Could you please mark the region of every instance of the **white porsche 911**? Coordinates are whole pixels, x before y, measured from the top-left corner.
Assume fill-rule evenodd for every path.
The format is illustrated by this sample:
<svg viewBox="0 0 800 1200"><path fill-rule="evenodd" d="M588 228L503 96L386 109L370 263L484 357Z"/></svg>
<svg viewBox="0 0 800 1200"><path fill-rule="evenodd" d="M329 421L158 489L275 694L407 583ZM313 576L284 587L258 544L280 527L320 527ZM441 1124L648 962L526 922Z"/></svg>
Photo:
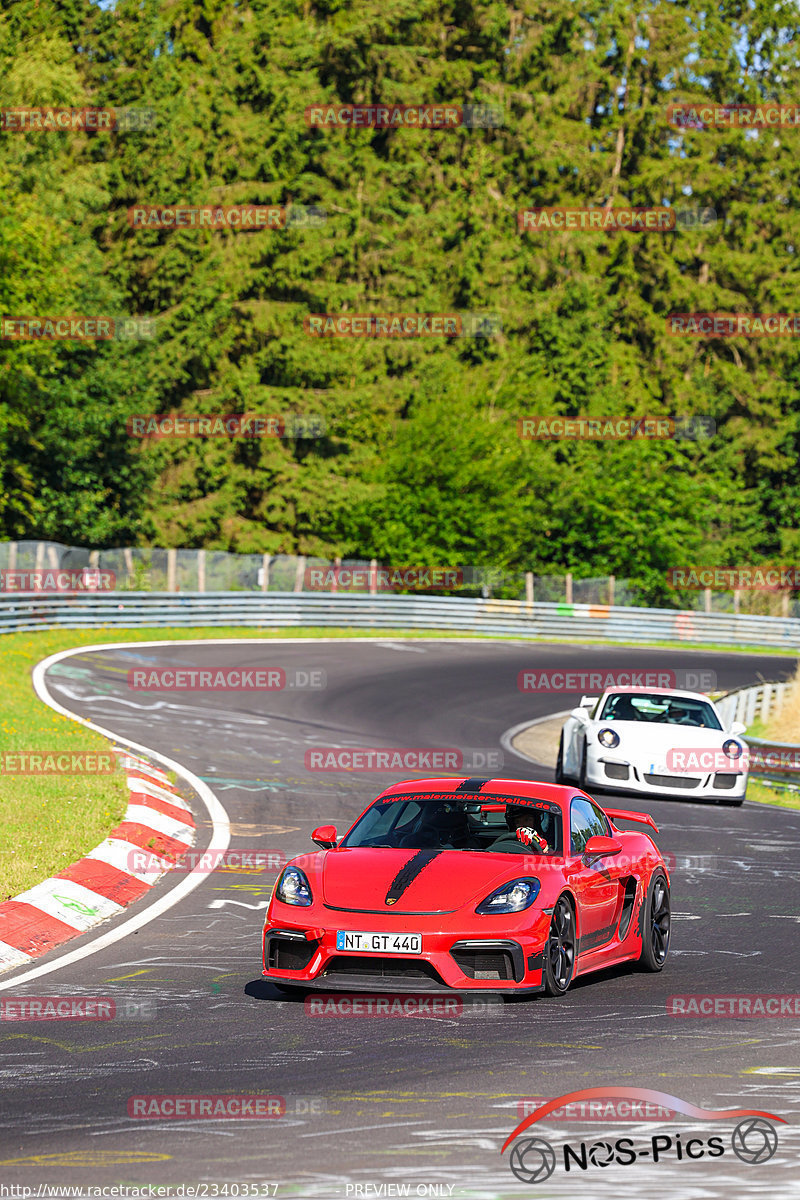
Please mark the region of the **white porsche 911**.
<svg viewBox="0 0 800 1200"><path fill-rule="evenodd" d="M656 688L647 690L608 689L600 698L584 696L580 706L570 711L561 733L556 770L556 783L575 783L584 790L594 787L644 794L684 794L740 806L745 797L747 783L748 745L740 738L746 727L737 721L727 728L711 699L699 693Z"/></svg>

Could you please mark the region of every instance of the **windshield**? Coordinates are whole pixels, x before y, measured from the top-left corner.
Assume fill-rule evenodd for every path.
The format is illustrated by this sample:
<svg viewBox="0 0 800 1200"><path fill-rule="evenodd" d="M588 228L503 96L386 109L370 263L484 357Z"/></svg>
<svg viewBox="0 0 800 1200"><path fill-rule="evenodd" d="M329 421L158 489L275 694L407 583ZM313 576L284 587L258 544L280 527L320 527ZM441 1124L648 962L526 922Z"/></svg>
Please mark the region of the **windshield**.
<svg viewBox="0 0 800 1200"><path fill-rule="evenodd" d="M560 807L547 801L521 799L505 796L483 795L478 799L454 798L452 794L427 793L423 795L400 795L375 802L362 816L341 844L345 847L383 847L409 849L463 850L534 854L560 854L562 850L562 824Z"/></svg>
<svg viewBox="0 0 800 1200"><path fill-rule="evenodd" d="M722 727L710 703L699 699L671 695L618 693L610 695L606 700L600 717L600 721L629 721L686 726L718 730Z"/></svg>

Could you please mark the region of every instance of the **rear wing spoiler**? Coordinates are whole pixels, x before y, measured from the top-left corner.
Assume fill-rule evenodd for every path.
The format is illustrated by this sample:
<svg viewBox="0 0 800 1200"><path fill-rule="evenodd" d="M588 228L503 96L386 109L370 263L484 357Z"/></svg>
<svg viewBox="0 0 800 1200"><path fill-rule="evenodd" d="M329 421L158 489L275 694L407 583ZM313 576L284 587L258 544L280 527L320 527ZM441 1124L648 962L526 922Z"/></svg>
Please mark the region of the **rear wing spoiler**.
<svg viewBox="0 0 800 1200"><path fill-rule="evenodd" d="M653 819L649 814L621 809L611 808L604 808L605 814L614 821L619 820L638 822L648 824L653 828L655 832L659 832L658 828Z"/></svg>

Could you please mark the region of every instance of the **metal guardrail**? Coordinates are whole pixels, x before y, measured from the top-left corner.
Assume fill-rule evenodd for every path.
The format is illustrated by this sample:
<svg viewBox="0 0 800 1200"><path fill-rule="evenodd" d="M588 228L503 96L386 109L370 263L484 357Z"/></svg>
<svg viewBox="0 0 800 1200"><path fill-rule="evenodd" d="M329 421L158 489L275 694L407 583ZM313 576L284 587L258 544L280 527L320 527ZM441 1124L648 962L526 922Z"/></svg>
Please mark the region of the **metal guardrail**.
<svg viewBox="0 0 800 1200"><path fill-rule="evenodd" d="M740 721L749 727L757 718L766 722L772 714L781 708L792 685L786 682L766 682L759 685L741 688L729 693L714 702L728 726L734 721ZM754 737L745 733L744 737L751 751L749 768L750 774L771 781L800 783L800 745L781 743Z"/></svg>
<svg viewBox="0 0 800 1200"><path fill-rule="evenodd" d="M191 628L201 626L281 627L303 625L367 628L444 630L525 638L578 640L597 639L625 642L669 641L693 645L727 645L780 648L793 655L800 650L800 619L732 614L574 604L432 596L359 595L280 592L260 593L235 592L171 593L120 592L107 594L44 595L36 594L0 595L0 633L60 628L112 629L167 626Z"/></svg>
<svg viewBox="0 0 800 1200"><path fill-rule="evenodd" d="M728 693L714 703L729 725L735 721L740 721L749 727L756 718L766 722L773 712L780 709L792 684L785 682L766 682L759 685L740 688Z"/></svg>

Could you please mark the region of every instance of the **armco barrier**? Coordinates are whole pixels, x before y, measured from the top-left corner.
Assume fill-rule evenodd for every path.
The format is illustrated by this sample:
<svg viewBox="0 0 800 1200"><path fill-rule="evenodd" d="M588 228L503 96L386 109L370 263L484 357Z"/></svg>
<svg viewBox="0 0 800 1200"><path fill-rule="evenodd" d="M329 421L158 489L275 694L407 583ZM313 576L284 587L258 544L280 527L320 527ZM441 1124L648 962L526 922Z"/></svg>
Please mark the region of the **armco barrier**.
<svg viewBox="0 0 800 1200"><path fill-rule="evenodd" d="M0 595L0 633L58 628L114 629L162 626L180 627L217 626L247 627L330 626L375 629L427 629L528 638L579 640L602 639L623 642L667 641L695 645L769 646L794 654L800 649L800 619L733 614L575 604L424 596L358 595L280 592L152 593L122 592L105 594L45 595Z"/></svg>
<svg viewBox="0 0 800 1200"><path fill-rule="evenodd" d="M737 689L714 701L727 726L737 720L749 727L756 718L765 722L781 708L792 684L785 682L766 682L762 684ZM754 737L745 733L745 739L752 753L750 764L750 774L767 780L797 783L800 779L800 745L785 744Z"/></svg>
<svg viewBox="0 0 800 1200"><path fill-rule="evenodd" d="M786 696L792 685L787 682L766 682L762 684L740 688L726 694L714 702L729 726L733 721L740 721L749 727L757 718L766 723L772 714L781 708Z"/></svg>

